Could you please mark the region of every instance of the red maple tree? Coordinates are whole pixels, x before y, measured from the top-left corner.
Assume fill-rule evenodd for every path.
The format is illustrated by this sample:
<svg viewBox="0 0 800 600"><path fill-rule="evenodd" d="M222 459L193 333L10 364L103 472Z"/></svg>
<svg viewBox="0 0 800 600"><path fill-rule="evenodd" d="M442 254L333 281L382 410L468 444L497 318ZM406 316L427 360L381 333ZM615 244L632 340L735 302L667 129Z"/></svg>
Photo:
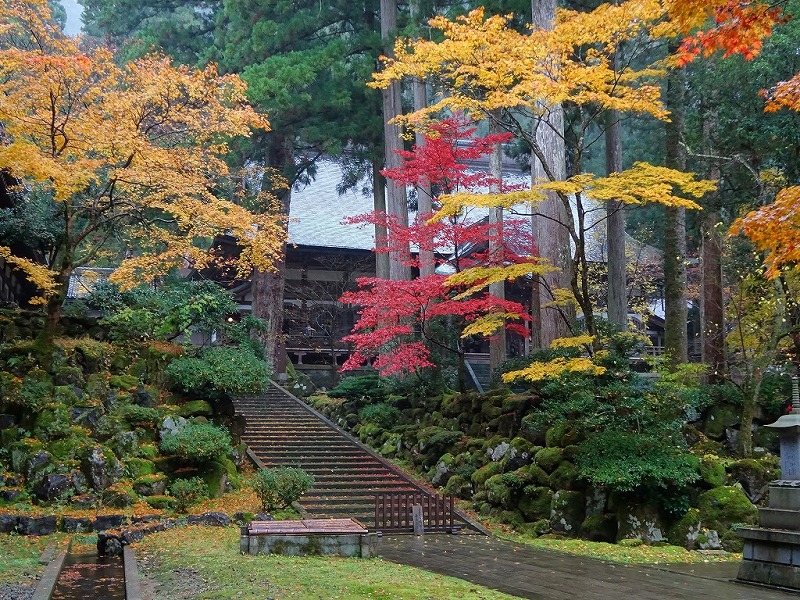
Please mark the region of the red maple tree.
<svg viewBox="0 0 800 600"><path fill-rule="evenodd" d="M354 369L370 362L383 375L402 374L437 365L435 357L450 354L456 358L458 367L462 368L465 348L464 334L490 335L492 328L503 327L522 335L528 334L523 324L528 318L526 308L518 302L501 299L489 293L479 284L451 284L449 276L478 266L490 272L493 267L537 262L535 249L526 222L508 219L501 226L491 223L482 215L463 214L443 220L431 221L431 215L418 214L409 226L403 226L384 213L375 212L349 219L349 223L382 224L388 231L387 245L378 245L377 251L388 252L403 246L433 251L438 268L436 273L407 281L391 281L378 278L359 278L359 290L342 295L341 301L359 306L360 317L353 330L345 339L353 343L356 348L341 370ZM384 171L384 175L407 185L431 186L435 214L440 195L458 191L467 192L493 187L505 190L516 188L495 180L486 173L471 170L465 161L476 160L492 152L495 145L509 140L508 133L473 139L475 129L461 116L431 125L423 145L400 153L404 160L402 168ZM411 267L420 268L420 261L418 252L409 259Z"/></svg>

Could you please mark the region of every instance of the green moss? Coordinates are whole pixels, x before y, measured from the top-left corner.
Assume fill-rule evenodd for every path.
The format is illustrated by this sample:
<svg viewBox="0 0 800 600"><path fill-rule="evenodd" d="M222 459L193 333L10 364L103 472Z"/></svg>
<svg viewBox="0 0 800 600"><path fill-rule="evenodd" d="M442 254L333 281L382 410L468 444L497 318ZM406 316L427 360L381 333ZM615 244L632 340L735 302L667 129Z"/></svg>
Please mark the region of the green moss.
<svg viewBox="0 0 800 600"><path fill-rule="evenodd" d="M534 458L535 464L542 468L545 472L552 473L563 459L563 452L561 448L551 447L546 447L537 452Z"/></svg>
<svg viewBox="0 0 800 600"><path fill-rule="evenodd" d="M729 486L721 486L703 493L698 499L698 508L700 512L702 525L710 529L714 529L721 533L727 531L734 523L741 523L756 524L758 517L758 510L748 499L742 490L737 487Z"/></svg>
<svg viewBox="0 0 800 600"><path fill-rule="evenodd" d="M586 502L584 494L576 491L559 490L553 495L552 508L550 518L551 529L555 532L564 533L575 535L579 531L581 523L585 520L585 510Z"/></svg>
<svg viewBox="0 0 800 600"><path fill-rule="evenodd" d="M700 512L697 508L690 508L681 518L668 529L667 534L667 538L671 544L683 546L689 549L693 549L697 546L696 537L700 529L700 523L701 519Z"/></svg>
<svg viewBox="0 0 800 600"><path fill-rule="evenodd" d="M468 478L464 477L463 475L455 474L449 478L444 488L444 494L457 497L463 499L469 499L472 495L472 486Z"/></svg>
<svg viewBox="0 0 800 600"><path fill-rule="evenodd" d="M138 451L139 456L146 459L151 460L155 459L158 455L158 449L154 443L146 443L140 445Z"/></svg>
<svg viewBox="0 0 800 600"><path fill-rule="evenodd" d="M572 463L564 461L560 463L550 476L549 481L549 486L554 489L569 490L575 490L583 487L579 484L578 475L576 468Z"/></svg>
<svg viewBox="0 0 800 600"><path fill-rule="evenodd" d="M123 375L114 375L109 378L108 383L110 387L120 390L133 390L139 385L139 378L132 375L125 374Z"/></svg>
<svg viewBox="0 0 800 600"><path fill-rule="evenodd" d="M615 515L611 514L599 514L589 516L582 522L580 530L580 536L591 541L595 541L613 543L616 541L617 533L617 521Z"/></svg>
<svg viewBox="0 0 800 600"><path fill-rule="evenodd" d="M473 473L471 477L473 484L477 487L483 487L487 480L491 477L502 473L502 464L495 462L491 462L480 468Z"/></svg>
<svg viewBox="0 0 800 600"><path fill-rule="evenodd" d="M736 528L731 528L720 537L720 541L723 549L729 552L736 553L740 553L743 551L744 543L744 539L737 533Z"/></svg>
<svg viewBox="0 0 800 600"><path fill-rule="evenodd" d="M709 437L716 440L720 440L724 437L726 428L735 426L739 423L740 417L740 409L734 406L723 404L719 404L710 408L706 414L706 418L703 424L703 432Z"/></svg>
<svg viewBox="0 0 800 600"><path fill-rule="evenodd" d="M528 521L532 521L549 518L552 504L553 492L549 487L537 486L529 485L524 488L523 494L518 504L518 508Z"/></svg>
<svg viewBox="0 0 800 600"><path fill-rule="evenodd" d="M124 469L127 476L133 479L137 479L144 476L154 474L156 471L156 466L153 461L141 458L130 458L125 461L125 465Z"/></svg>
<svg viewBox="0 0 800 600"><path fill-rule="evenodd" d="M149 496L144 498L144 500L148 505L157 510L169 510L174 509L177 503L176 499L174 497L163 495L158 495L154 496Z"/></svg>
<svg viewBox="0 0 800 600"><path fill-rule="evenodd" d="M638 538L625 538L627 539L622 539L617 542L619 546L626 547L635 547L642 546L644 542Z"/></svg>
<svg viewBox="0 0 800 600"><path fill-rule="evenodd" d="M699 470L702 480L711 487L716 487L723 486L726 482L726 476L724 463L717 455L707 454L702 457L699 462Z"/></svg>
<svg viewBox="0 0 800 600"><path fill-rule="evenodd" d="M194 400L184 404L178 409L177 414L184 417L199 416L213 416L213 409L209 402L202 400Z"/></svg>

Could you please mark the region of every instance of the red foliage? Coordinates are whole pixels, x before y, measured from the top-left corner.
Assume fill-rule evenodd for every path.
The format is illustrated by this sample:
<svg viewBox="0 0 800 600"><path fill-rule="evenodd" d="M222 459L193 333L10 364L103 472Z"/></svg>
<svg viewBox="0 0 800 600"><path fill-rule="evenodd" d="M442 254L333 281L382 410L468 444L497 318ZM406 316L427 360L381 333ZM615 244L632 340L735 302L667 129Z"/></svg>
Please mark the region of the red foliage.
<svg viewBox="0 0 800 600"><path fill-rule="evenodd" d="M513 314L507 329L523 335L527 333L520 322L528 319L525 308L520 304L482 292L463 298L457 295L465 290L447 283L447 274L436 273L409 281L392 281L375 278L358 279L359 291L345 293L340 301L360 306L360 317L351 334L345 338L354 344L356 350L344 364L342 370L354 369L374 359L373 365L385 376L434 366L429 345L457 353L463 352L457 335L463 327L481 317L495 313ZM501 228L485 219L468 219L465 214L457 218L431 222L430 215L419 215L410 226L403 226L385 213L371 213L348 219L348 223L379 224L387 227L387 246L376 245L381 252L391 252L404 247L434 251L438 265L447 264L447 272L457 272L475 266L498 266L529 261L534 249L527 220L506 220ZM486 173L472 172L463 161L477 159L491 152L496 144L507 141L509 136L505 134L476 139L471 137L475 130L462 117L446 120L431 127L424 145L409 152L401 152L404 162L402 168L383 171L386 176L409 185L431 184L435 194L469 191L493 185L503 188L502 182L495 181ZM450 329L444 336L434 325L436 321ZM411 267L421 267L417 255L410 258ZM458 142L468 138L469 143Z"/></svg>
<svg viewBox="0 0 800 600"><path fill-rule="evenodd" d="M684 39L678 51L678 60L680 65L685 65L700 55L708 56L719 50L724 51L724 58L739 53L747 60L754 58L760 51L764 38L770 36L775 25L785 22L788 17L780 7L770 3L755 1L727 0L701 3L691 1L686 4L693 4L693 9L706 11L709 16L713 15L713 25L705 31L700 31Z"/></svg>

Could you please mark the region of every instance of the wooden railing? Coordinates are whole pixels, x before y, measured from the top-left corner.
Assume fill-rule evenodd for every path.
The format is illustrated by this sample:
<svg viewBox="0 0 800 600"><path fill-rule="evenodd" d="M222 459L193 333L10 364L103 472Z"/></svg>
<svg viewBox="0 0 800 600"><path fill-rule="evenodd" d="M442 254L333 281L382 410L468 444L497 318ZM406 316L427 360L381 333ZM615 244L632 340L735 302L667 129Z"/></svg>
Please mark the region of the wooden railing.
<svg viewBox="0 0 800 600"><path fill-rule="evenodd" d="M413 508L417 504L422 508L423 526L425 532L453 532L456 527L454 523L454 497L447 497L417 493L392 493L375 495L375 530L386 533L410 533L414 531Z"/></svg>

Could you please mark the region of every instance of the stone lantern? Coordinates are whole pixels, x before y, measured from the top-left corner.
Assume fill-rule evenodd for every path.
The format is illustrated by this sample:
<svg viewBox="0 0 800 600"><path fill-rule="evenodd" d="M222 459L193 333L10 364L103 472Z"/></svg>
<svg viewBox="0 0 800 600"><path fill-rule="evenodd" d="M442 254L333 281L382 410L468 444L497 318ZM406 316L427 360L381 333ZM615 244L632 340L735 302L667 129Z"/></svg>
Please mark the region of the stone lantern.
<svg viewBox="0 0 800 600"><path fill-rule="evenodd" d="M792 403L790 413L780 417L775 423L765 426L780 432L780 455L781 479L771 482L769 486L769 507L759 509L759 527L738 529L739 534L744 538L743 560L736 578L740 581L800 589L800 381L796 375L792 380Z"/></svg>

